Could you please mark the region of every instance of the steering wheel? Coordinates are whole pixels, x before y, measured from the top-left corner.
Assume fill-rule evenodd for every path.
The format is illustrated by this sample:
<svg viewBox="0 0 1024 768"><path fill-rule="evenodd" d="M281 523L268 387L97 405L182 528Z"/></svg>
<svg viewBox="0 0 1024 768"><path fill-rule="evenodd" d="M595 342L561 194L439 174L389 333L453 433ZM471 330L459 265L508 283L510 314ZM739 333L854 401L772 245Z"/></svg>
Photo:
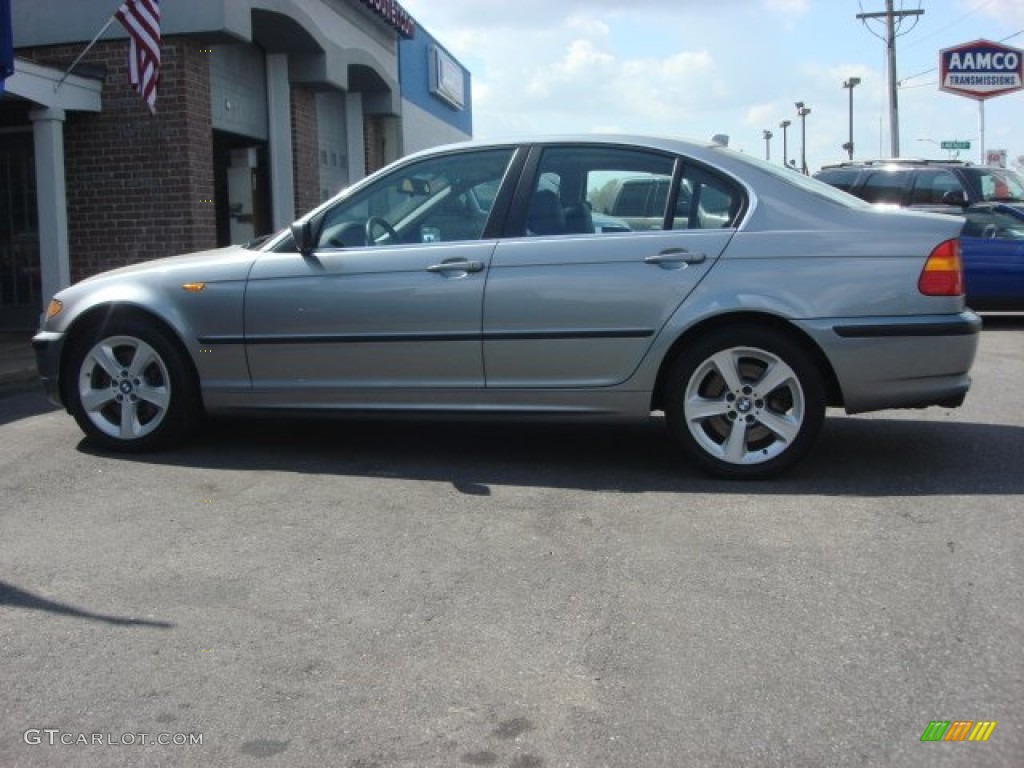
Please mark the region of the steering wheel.
<svg viewBox="0 0 1024 768"><path fill-rule="evenodd" d="M379 228L384 231L388 238L392 242L398 242L399 236L393 227L385 220L379 217L371 217L366 220L365 226L366 242L368 246L379 244L373 234L374 228Z"/></svg>

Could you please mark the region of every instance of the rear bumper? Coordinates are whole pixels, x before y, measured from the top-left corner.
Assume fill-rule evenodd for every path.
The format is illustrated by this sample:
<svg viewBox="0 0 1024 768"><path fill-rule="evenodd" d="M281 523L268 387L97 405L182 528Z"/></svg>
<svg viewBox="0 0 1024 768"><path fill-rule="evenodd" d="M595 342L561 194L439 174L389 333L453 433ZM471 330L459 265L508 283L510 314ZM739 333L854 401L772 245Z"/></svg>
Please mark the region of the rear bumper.
<svg viewBox="0 0 1024 768"><path fill-rule="evenodd" d="M957 315L832 319L811 322L805 327L818 342L832 364L841 387L846 412L854 413L892 408L913 408L931 406L955 407L962 404L970 387L969 372L976 355L982 323L974 312L967 310Z"/></svg>
<svg viewBox="0 0 1024 768"><path fill-rule="evenodd" d="M46 396L53 404L64 407L60 394L60 384L59 380L60 362L64 341L64 334L44 331L39 333L31 340L36 359L37 368Z"/></svg>

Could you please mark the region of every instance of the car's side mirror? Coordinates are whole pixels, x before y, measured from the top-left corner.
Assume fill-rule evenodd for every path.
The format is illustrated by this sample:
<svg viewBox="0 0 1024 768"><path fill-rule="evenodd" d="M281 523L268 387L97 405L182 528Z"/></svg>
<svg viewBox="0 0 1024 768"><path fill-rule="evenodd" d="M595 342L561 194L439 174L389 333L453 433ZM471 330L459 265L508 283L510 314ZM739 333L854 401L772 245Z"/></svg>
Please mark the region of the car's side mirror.
<svg viewBox="0 0 1024 768"><path fill-rule="evenodd" d="M316 244L314 240L313 232L313 228L309 219L291 224L290 229L295 245L297 251L304 256L308 256L314 252Z"/></svg>
<svg viewBox="0 0 1024 768"><path fill-rule="evenodd" d="M962 190L951 190L944 193L942 197L942 202L947 205L963 207L967 206L968 202Z"/></svg>

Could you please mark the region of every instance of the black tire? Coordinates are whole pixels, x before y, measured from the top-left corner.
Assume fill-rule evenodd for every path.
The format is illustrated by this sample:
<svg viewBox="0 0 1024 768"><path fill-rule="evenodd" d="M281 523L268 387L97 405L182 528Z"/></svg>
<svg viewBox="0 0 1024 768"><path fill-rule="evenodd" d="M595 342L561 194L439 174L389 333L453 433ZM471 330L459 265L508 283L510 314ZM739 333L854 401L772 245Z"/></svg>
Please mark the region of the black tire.
<svg viewBox="0 0 1024 768"><path fill-rule="evenodd" d="M665 384L664 400L667 425L685 454L710 474L727 479L766 479L785 471L806 455L822 426L827 400L822 375L812 359L799 344L779 331L744 325L718 329L685 349L673 363Z"/></svg>
<svg viewBox="0 0 1024 768"><path fill-rule="evenodd" d="M77 422L90 441L105 449L122 452L142 452L163 449L181 441L194 430L201 414L201 402L191 363L165 330L137 319L125 319L112 322L81 337L70 352L67 368L64 373L65 401Z"/></svg>

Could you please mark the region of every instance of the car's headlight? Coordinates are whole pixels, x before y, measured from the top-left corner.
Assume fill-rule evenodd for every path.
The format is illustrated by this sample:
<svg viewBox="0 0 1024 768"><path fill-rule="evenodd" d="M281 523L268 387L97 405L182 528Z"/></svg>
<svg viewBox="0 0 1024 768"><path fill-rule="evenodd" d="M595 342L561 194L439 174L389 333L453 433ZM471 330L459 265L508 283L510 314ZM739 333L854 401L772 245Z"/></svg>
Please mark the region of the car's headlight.
<svg viewBox="0 0 1024 768"><path fill-rule="evenodd" d="M46 310L44 318L46 320L50 320L61 312L63 308L63 303L55 298L50 300L50 302Z"/></svg>

